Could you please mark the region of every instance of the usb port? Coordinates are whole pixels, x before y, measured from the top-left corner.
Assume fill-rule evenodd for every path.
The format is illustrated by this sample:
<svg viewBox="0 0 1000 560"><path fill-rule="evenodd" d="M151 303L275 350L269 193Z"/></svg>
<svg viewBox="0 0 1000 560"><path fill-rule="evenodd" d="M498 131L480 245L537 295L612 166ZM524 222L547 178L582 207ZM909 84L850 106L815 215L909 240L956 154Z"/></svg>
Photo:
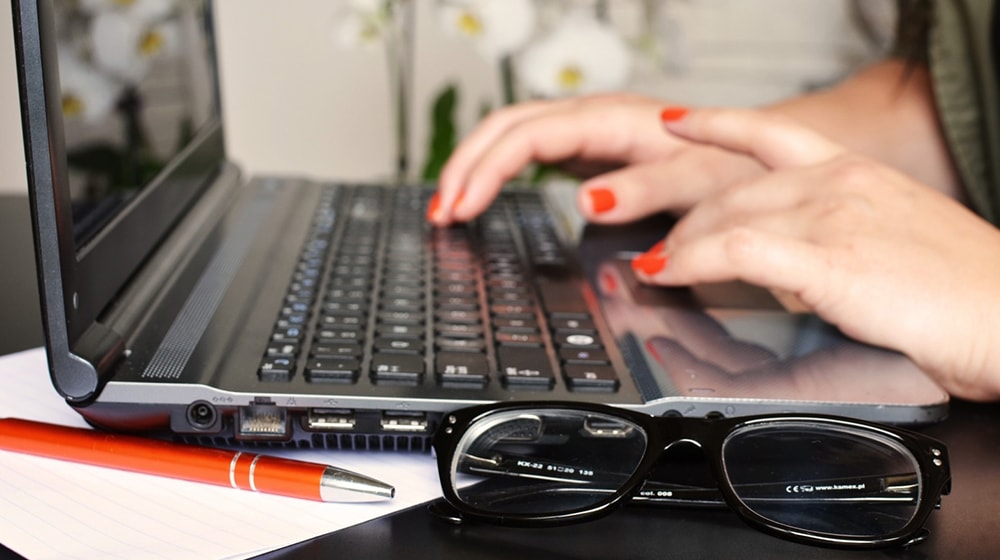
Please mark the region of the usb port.
<svg viewBox="0 0 1000 560"><path fill-rule="evenodd" d="M388 432L415 433L424 433L428 431L429 426L426 414L418 412L388 411L383 413L381 421L381 430Z"/></svg>
<svg viewBox="0 0 1000 560"><path fill-rule="evenodd" d="M262 438L271 439L287 438L288 434L287 414L285 410L273 404L265 403L257 403L239 408L238 436L242 438L258 439Z"/></svg>
<svg viewBox="0 0 1000 560"><path fill-rule="evenodd" d="M306 421L306 428L315 431L346 431L353 430L356 425L356 417L352 411L344 409L332 409L317 408L310 409Z"/></svg>

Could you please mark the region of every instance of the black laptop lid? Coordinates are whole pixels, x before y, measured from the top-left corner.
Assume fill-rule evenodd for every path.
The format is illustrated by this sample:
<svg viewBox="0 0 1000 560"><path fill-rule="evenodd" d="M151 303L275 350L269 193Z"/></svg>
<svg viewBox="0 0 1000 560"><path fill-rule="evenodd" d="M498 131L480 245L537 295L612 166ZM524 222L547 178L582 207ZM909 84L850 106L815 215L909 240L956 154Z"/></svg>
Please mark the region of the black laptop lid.
<svg viewBox="0 0 1000 560"><path fill-rule="evenodd" d="M220 168L224 152L217 100L209 3L175 2L170 11L144 14L121 8L86 9L85 4L68 0L13 0L12 9L29 193L31 198L44 325L51 361L67 361L49 370L60 376L55 385L71 399L90 394L96 387L101 361L114 354L121 337L101 327L100 317L164 235L209 184ZM109 29L126 45L156 47L156 32L172 41L170 55L141 60L135 68L100 58L97 53L108 51Z"/></svg>

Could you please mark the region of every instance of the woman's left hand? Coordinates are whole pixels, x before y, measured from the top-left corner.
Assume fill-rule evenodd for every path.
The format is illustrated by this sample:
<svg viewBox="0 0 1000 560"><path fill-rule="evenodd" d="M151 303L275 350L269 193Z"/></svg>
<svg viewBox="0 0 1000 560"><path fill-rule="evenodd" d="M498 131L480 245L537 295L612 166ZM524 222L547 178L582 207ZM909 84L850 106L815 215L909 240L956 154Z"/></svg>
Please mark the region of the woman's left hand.
<svg viewBox="0 0 1000 560"><path fill-rule="evenodd" d="M672 111L683 117L664 123L669 132L686 139L752 155L773 171L760 177L734 185L701 201L679 222L662 243L632 263L644 281L672 286L739 279L792 295L848 335L865 342L904 352L955 396L982 400L1000 398L1000 231L956 201L891 168L851 152L794 122L758 111L727 109Z"/></svg>

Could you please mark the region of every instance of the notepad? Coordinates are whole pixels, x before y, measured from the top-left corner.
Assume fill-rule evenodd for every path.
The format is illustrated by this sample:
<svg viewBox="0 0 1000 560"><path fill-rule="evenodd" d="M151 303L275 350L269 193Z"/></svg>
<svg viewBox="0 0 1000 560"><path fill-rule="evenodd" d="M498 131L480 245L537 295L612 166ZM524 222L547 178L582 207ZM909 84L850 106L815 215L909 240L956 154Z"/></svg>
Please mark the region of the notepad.
<svg viewBox="0 0 1000 560"><path fill-rule="evenodd" d="M396 497L391 501L368 503L323 503L261 494L0 451L0 543L28 558L95 559L248 558L378 517L439 497L440 488L433 459L429 454L304 450L272 450L267 453L338 466L383 480L396 486ZM44 351L37 349L0 357L0 416L10 416L73 426L87 425L55 392L48 379Z"/></svg>

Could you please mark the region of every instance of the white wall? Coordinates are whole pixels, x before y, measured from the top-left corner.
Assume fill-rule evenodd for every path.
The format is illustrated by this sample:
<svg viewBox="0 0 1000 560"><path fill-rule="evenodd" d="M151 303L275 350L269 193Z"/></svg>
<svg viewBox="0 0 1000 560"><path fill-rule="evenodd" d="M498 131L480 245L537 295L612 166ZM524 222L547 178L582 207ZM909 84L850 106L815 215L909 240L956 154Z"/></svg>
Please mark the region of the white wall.
<svg viewBox="0 0 1000 560"><path fill-rule="evenodd" d="M391 110L384 56L378 51L345 51L336 47L332 35L336 6L345 0L217 0L224 113L229 153L249 172L355 179L390 176L393 166ZM676 102L749 105L773 100L834 79L870 55L869 49L851 25L847 2L827 0L691 0L673 4L680 7L676 22L681 26L686 69L667 77L651 72L638 76L634 89L662 95ZM412 105L413 127L410 142L414 169L423 163L430 101L446 82L455 81L460 87L460 124L464 131L473 125L483 102L497 103L498 77L494 68L480 58L465 40L440 33L432 0L417 0L417 61ZM19 121L9 2L0 7L0 148L0 191L23 192L26 187Z"/></svg>
<svg viewBox="0 0 1000 560"><path fill-rule="evenodd" d="M13 37L12 14L10 0L3 0L0 4L0 192L27 193L24 157L20 125L19 98L17 89L15 57L13 47Z"/></svg>

